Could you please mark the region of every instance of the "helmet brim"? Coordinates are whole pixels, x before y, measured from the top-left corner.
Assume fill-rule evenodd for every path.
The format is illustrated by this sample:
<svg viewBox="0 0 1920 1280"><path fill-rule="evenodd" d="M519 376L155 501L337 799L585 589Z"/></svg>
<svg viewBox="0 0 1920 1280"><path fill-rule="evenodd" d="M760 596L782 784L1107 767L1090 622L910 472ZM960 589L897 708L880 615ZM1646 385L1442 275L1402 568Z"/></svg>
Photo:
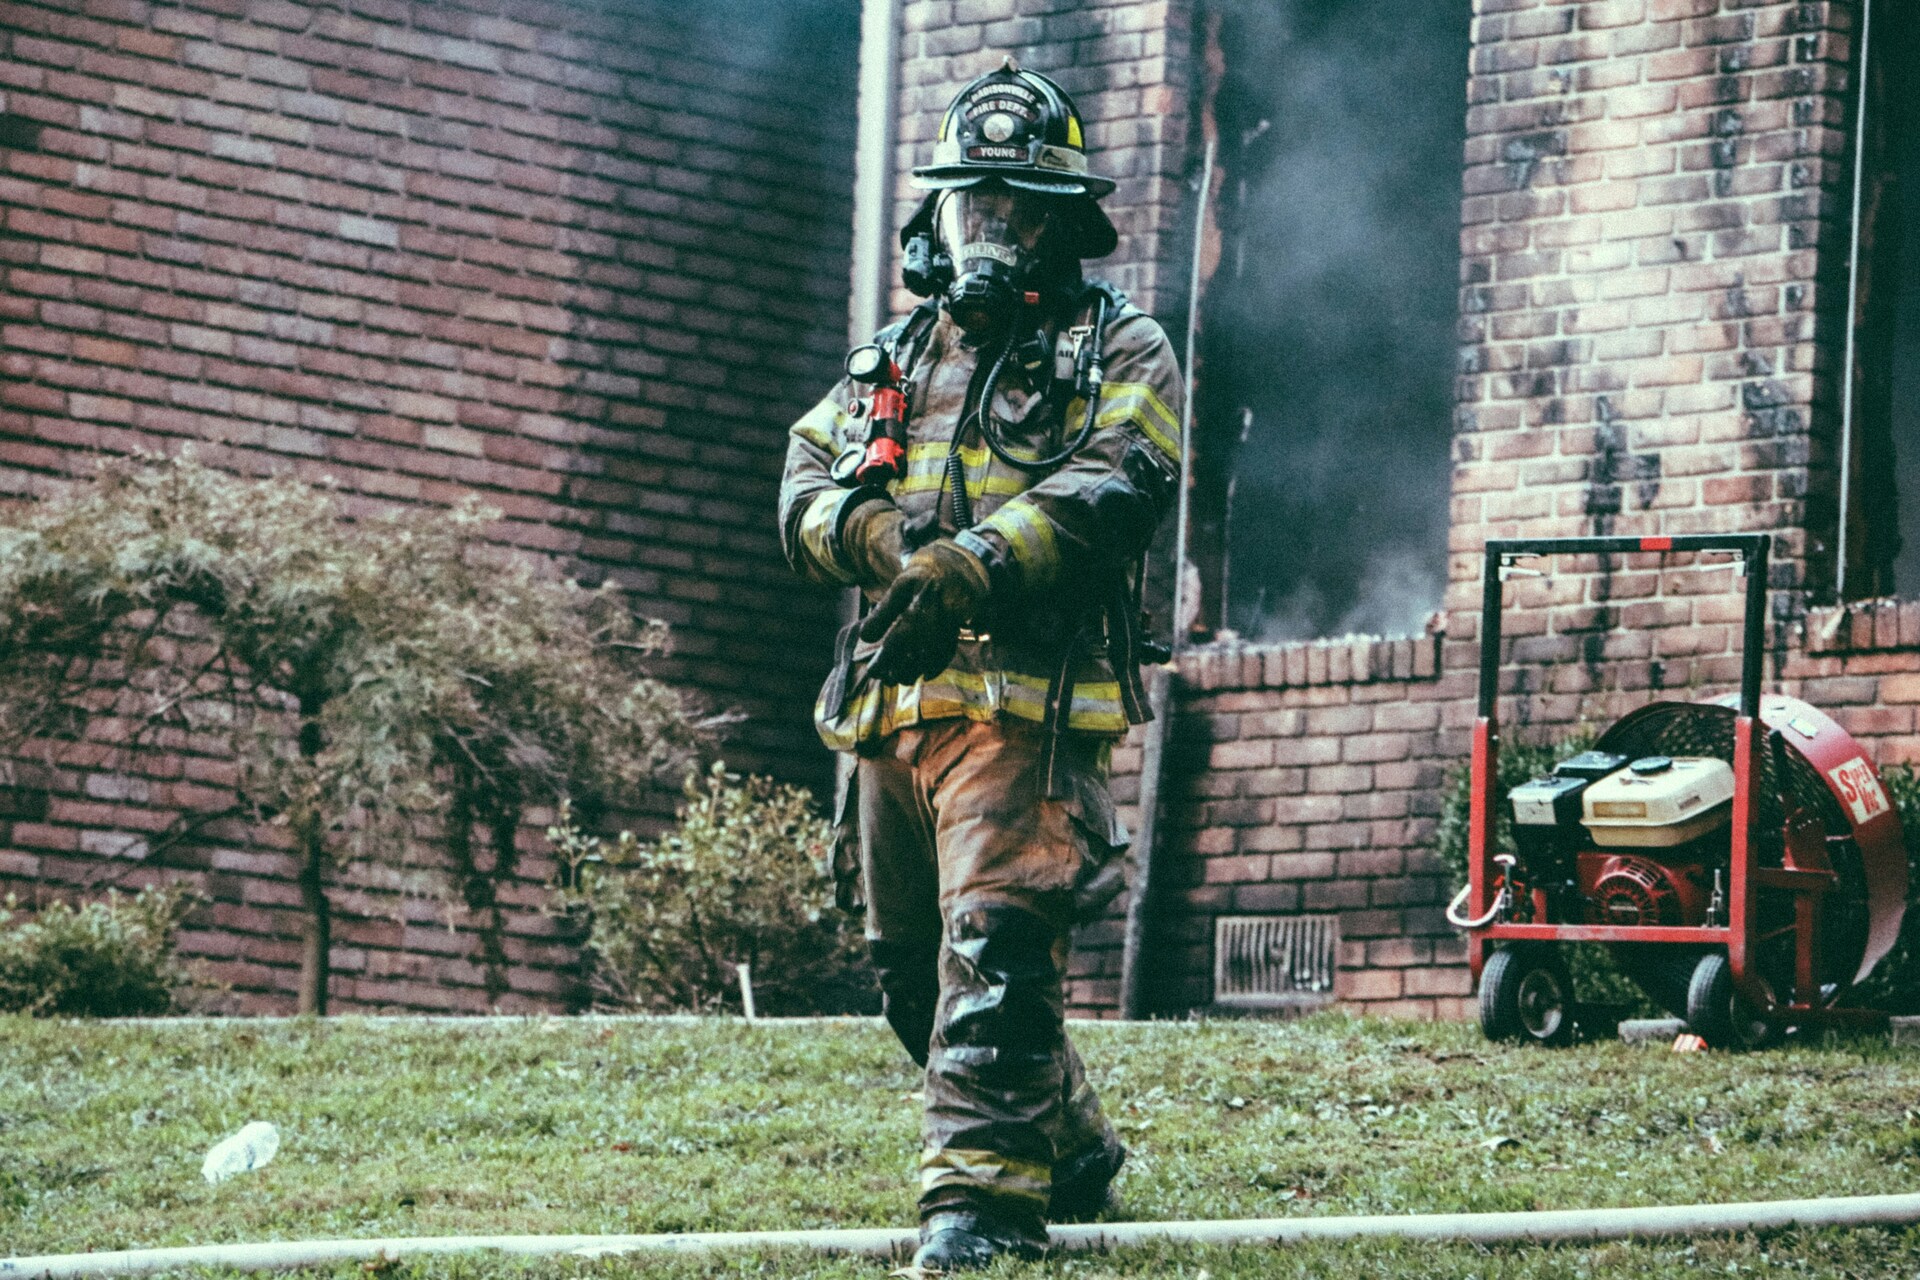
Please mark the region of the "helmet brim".
<svg viewBox="0 0 1920 1280"><path fill-rule="evenodd" d="M965 163L916 167L911 172L910 181L915 188L923 190L941 190L966 188L988 180L998 180L1013 188L1047 194L1083 195L1098 199L1112 192L1117 184L1113 180L1089 174L1048 174L1024 168L1019 169Z"/></svg>
<svg viewBox="0 0 1920 1280"><path fill-rule="evenodd" d="M915 233L931 231L936 197L940 191L966 188L991 178L1017 188L1047 195L1086 197L1071 201L1068 237L1076 256L1083 260L1104 258L1114 252L1118 243L1117 231L1091 191L1081 181L1036 180L1026 173L1014 178L1003 171L980 172L976 167L970 174L941 177L924 176L921 170L914 171L914 184L929 193L899 235L903 248ZM1113 184L1103 179L1095 179L1111 191Z"/></svg>

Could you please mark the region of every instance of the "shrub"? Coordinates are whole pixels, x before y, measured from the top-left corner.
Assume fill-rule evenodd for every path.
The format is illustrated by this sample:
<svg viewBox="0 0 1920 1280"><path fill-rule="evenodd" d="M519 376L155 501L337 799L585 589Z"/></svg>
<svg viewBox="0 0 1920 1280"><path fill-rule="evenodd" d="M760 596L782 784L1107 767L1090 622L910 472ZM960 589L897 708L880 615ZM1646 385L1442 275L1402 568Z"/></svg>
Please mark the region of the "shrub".
<svg viewBox="0 0 1920 1280"><path fill-rule="evenodd" d="M740 1005L735 964L748 964L759 1010L777 1014L868 1012L878 1005L857 922L834 906L830 873L831 825L816 812L810 792L759 777L737 778L717 762L705 776L690 776L677 825L660 839L646 842L623 830L612 847L575 827L567 810L548 834L558 853L566 882L559 895L561 910L587 917L596 993L601 1005L654 1010L709 1010Z"/></svg>
<svg viewBox="0 0 1920 1280"><path fill-rule="evenodd" d="M1890 952L1859 987L1860 997L1872 1006L1896 1014L1920 1014L1920 864L1915 861L1915 850L1920 847L1920 776L1911 766L1893 765L1882 771L1884 780L1903 827L1909 864L1906 914L1898 941Z"/></svg>
<svg viewBox="0 0 1920 1280"><path fill-rule="evenodd" d="M285 476L254 481L182 458L136 457L105 462L92 480L0 518L0 753L37 746L57 764L75 741L133 750L183 735L233 759L235 780L225 803L185 815L155 845L172 843L211 823L240 816L287 827L294 838L305 919L300 1010L326 1012L331 929L328 879L343 865L382 864L401 879L461 893L470 909L489 915L481 930L490 992L504 992L506 959L496 885L515 870L515 832L527 807L571 798L629 804L658 777L676 777L705 742L705 728L677 693L648 675L649 658L666 644L664 628L635 617L615 587L588 588L488 539L497 514L469 500L449 510L419 507L350 520L330 489ZM481 871L475 844L491 844L492 869Z"/></svg>
<svg viewBox="0 0 1920 1280"><path fill-rule="evenodd" d="M192 975L174 957L174 932L193 902L178 889L148 888L129 898L110 891L106 899L73 906L56 901L30 914L10 894L0 906L0 1011L47 1016L61 1015L106 1017L165 1014L176 1008L176 994L192 982Z"/></svg>

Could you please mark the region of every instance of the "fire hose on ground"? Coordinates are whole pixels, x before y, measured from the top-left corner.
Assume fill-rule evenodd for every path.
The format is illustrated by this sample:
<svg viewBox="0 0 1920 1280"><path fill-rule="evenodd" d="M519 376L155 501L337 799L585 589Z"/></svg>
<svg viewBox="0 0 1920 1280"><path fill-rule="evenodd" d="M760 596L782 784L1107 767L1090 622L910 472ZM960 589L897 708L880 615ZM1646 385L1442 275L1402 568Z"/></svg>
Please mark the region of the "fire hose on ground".
<svg viewBox="0 0 1920 1280"><path fill-rule="evenodd" d="M1394 1238L1444 1243L1576 1243L1829 1227L1902 1227L1920 1223L1920 1193L1721 1204L1480 1213L1344 1216L1169 1222L1128 1222L1054 1226L1050 1233L1055 1252L1096 1252L1162 1242L1218 1246L1279 1245L1307 1241ZM137 1276L192 1267L273 1270L487 1251L516 1256L570 1256L586 1258L639 1254L692 1254L797 1249L821 1254L904 1258L917 1240L913 1230L877 1228L635 1235L463 1236L252 1243L21 1257L0 1260L0 1280L81 1277Z"/></svg>

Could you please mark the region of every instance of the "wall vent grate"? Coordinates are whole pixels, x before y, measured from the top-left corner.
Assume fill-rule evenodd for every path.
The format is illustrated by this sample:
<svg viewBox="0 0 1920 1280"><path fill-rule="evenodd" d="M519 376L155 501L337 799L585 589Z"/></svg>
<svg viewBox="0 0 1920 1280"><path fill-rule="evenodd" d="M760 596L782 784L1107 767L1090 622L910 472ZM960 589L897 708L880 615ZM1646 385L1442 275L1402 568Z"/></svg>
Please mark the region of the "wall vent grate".
<svg viewBox="0 0 1920 1280"><path fill-rule="evenodd" d="M1333 1000L1339 939L1339 918L1334 915L1301 916L1225 916L1216 918L1214 982L1214 1002L1220 1006L1244 1008L1295 1008L1329 1003Z"/></svg>

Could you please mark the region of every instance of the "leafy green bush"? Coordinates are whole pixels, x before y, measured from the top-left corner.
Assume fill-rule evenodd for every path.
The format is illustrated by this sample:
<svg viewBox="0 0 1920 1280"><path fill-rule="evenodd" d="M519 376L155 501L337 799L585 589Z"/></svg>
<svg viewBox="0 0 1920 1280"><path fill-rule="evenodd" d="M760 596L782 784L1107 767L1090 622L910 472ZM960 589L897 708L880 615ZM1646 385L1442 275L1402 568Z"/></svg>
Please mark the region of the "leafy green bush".
<svg viewBox="0 0 1920 1280"><path fill-rule="evenodd" d="M550 833L568 883L558 892L561 910L587 919L597 998L605 1006L656 1010L706 1010L740 1006L736 964L748 964L758 1009L775 1014L866 1012L878 1007L857 921L834 907L829 863L833 827L816 812L810 792L759 777L741 779L717 762L704 777L690 776L677 825L659 840L645 841L624 830L612 847L576 827L566 809Z"/></svg>
<svg viewBox="0 0 1920 1280"><path fill-rule="evenodd" d="M174 932L193 902L177 889L148 888L129 898L110 891L106 899L73 906L56 901L28 914L10 893L0 905L0 1011L36 1014L107 1017L163 1014L174 1010L176 993L193 982L191 973L174 957Z"/></svg>
<svg viewBox="0 0 1920 1280"><path fill-rule="evenodd" d="M1896 945L1859 987L1860 997L1873 1006L1897 1014L1920 1014L1920 862L1915 859L1915 850L1920 848L1920 776L1911 766L1891 765L1881 773L1900 818L1905 836L1909 863L1906 916Z"/></svg>

